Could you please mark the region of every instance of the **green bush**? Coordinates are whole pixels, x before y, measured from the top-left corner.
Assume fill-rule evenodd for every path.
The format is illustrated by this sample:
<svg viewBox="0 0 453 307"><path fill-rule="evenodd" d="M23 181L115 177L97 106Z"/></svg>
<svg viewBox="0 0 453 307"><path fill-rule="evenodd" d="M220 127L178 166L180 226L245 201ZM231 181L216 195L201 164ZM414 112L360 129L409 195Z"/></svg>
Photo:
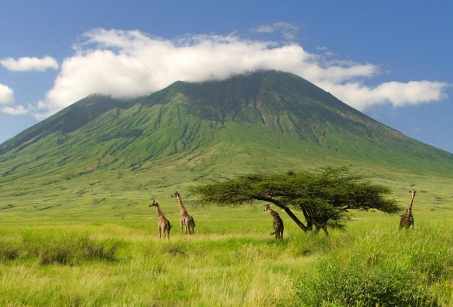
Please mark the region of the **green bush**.
<svg viewBox="0 0 453 307"><path fill-rule="evenodd" d="M364 259L364 257L347 260L340 258L330 257L320 261L316 267L316 271L311 278L305 278L297 281L297 293L302 302L308 306L429 306L440 306L437 297L429 293L425 276L417 270L413 270L394 259Z"/></svg>

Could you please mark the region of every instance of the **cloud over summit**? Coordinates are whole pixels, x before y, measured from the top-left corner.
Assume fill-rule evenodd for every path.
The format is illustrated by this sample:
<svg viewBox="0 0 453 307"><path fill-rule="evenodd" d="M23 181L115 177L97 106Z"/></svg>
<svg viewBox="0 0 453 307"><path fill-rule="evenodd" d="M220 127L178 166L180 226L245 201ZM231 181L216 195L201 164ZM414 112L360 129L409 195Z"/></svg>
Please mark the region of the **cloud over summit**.
<svg viewBox="0 0 453 307"><path fill-rule="evenodd" d="M95 29L83 34L80 42L74 45L74 54L63 61L53 87L38 105L38 110L42 116L47 116L91 94L103 94L115 97L131 97L149 94L165 87L178 80L194 82L216 79L225 79L235 74L262 69L271 69L291 72L304 78L336 96L343 101L359 110L363 110L376 103L391 103L395 106L430 102L444 98L445 83L428 81L388 82L372 87L366 85L365 81L380 73L380 67L373 64L338 60L327 60L326 55L307 52L302 46L290 40L297 29L289 24L281 23L255 29L256 32L265 33L280 31L286 36L282 42L274 41L253 40L234 33L229 35L187 35L171 39L150 36L137 30L133 31Z"/></svg>

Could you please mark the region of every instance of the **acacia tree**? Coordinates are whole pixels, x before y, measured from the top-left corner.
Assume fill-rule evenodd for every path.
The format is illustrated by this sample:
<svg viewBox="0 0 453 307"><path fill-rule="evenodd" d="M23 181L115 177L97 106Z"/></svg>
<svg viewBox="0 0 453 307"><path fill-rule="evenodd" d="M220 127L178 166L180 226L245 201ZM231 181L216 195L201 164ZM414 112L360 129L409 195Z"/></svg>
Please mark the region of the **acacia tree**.
<svg viewBox="0 0 453 307"><path fill-rule="evenodd" d="M388 199L383 196L390 194L390 189L381 185L371 184L364 176L351 174L348 167L324 167L313 173L305 172L267 173L259 173L240 175L234 178L221 181L214 181L208 184L190 187L190 191L198 196L201 203L208 204L214 203L223 206L235 206L258 201L270 202L284 210L303 231L318 231L322 228L327 235L329 228L344 229L346 223L350 218L347 212L351 209L358 209L367 210L373 209L392 214L396 213L401 210L394 199ZM291 210L301 211L305 221L301 221Z"/></svg>

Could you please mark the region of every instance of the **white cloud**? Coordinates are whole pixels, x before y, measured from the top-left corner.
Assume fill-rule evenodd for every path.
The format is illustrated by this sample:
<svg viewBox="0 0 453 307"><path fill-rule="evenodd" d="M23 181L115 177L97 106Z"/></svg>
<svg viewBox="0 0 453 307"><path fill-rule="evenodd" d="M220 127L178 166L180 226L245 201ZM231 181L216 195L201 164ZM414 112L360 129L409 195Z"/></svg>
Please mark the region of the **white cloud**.
<svg viewBox="0 0 453 307"><path fill-rule="evenodd" d="M297 27L291 24L283 22L279 22L274 24L266 25L262 25L255 29L253 29L254 32L263 33L270 33L281 32L283 37L284 38L288 40L295 40L298 29Z"/></svg>
<svg viewBox="0 0 453 307"><path fill-rule="evenodd" d="M291 72L304 78L326 90L361 111L375 103L391 103L395 106L422 103L439 100L444 97L443 91L447 84L440 82L423 81L397 82L388 82L372 88L363 84L364 80L380 73L380 67L369 63L359 63L351 61L326 60L326 54L317 54L306 52L299 44L292 42L263 41L246 39L234 34L224 36L216 35L196 35L167 39L150 37L139 31L128 31L97 29L84 33L82 42L74 46L75 54L63 61L60 72L52 88L38 105L40 117L47 116L93 93L110 95L114 97L131 97L149 94L165 87L178 80L196 82L213 79L224 79L238 73L263 69L272 69ZM260 32L272 31L276 26L267 28L257 28Z"/></svg>
<svg viewBox="0 0 453 307"><path fill-rule="evenodd" d="M23 57L16 60L12 58L8 58L0 61L3 66L9 70L14 71L31 71L29 70L43 71L50 68L54 69L58 69L59 66L57 61L51 57L47 56L42 58L30 57Z"/></svg>
<svg viewBox="0 0 453 307"><path fill-rule="evenodd" d="M4 104L11 103L14 101L14 93L12 89L5 85L1 84L0 85L0 104Z"/></svg>
<svg viewBox="0 0 453 307"><path fill-rule="evenodd" d="M1 110L1 112L8 114L15 115L20 115L29 113L27 109L22 106L18 105L20 106L13 106L15 107L7 106L3 107Z"/></svg>
<svg viewBox="0 0 453 307"><path fill-rule="evenodd" d="M28 113L28 109L27 111L23 106L11 106L12 103L13 105L14 99L14 91L6 85L0 84L0 106L2 105L4 106L0 108L0 112L13 115L24 114Z"/></svg>
<svg viewBox="0 0 453 307"><path fill-rule="evenodd" d="M369 87L357 82L352 82L344 84L337 84L329 82L321 82L320 87L332 93L338 98L353 107L359 110L364 110L374 104L385 103L390 103L396 107L407 105L414 105L436 101L446 98L446 95L443 90L450 85L444 82L428 81L424 81L411 81L406 83L393 81L383 83L375 87Z"/></svg>

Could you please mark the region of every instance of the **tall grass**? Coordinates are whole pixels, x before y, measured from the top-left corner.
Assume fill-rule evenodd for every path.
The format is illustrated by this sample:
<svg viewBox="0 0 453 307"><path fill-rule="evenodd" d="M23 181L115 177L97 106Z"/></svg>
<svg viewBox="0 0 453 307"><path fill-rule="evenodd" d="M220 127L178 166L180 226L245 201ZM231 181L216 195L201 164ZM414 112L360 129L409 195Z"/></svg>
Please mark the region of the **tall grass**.
<svg viewBox="0 0 453 307"><path fill-rule="evenodd" d="M117 248L121 245L121 239L96 240L89 237L88 234L83 234L52 229L33 231L31 230L23 231L19 234L0 236L0 261L38 259L40 264L45 265L53 264L72 265L89 260L99 260L114 261Z"/></svg>
<svg viewBox="0 0 453 307"><path fill-rule="evenodd" d="M453 236L451 197L451 180L385 172L376 179L382 184L392 183L395 197L406 207L410 197L409 191L413 186L419 191L414 203L415 231L397 231L399 216L387 216L377 212L357 212L344 232L332 231L329 236L304 233L281 211L285 226L284 242L277 242L269 234L272 230L272 217L258 204L254 207L222 208L214 207L202 208L188 195L183 197L187 210L194 216L197 225L194 236L180 235L178 226L179 212L177 203L170 196L176 189L182 192L191 181L184 177L178 186L164 187L169 183L160 177L134 177L131 171L112 183L103 177L85 181L70 180L48 186L45 194L24 190L21 196L10 195L25 189L19 182L0 188L7 198L0 201L0 306L317 306L350 306L361 305L399 306L414 305L451 306L453 302L452 252ZM164 212L174 226L170 240L158 240L156 212L147 206L153 198L158 200ZM158 181L162 187L157 187L151 180ZM40 183L30 186L39 190Z"/></svg>
<svg viewBox="0 0 453 307"><path fill-rule="evenodd" d="M100 224L22 226L19 231L11 226L0 229L0 306L376 306L449 306L452 302L453 279L452 228L447 222L436 225L423 222L413 231L396 231L395 217L385 217L376 222L359 218L346 232L333 231L329 237L322 234L305 234L288 222L284 242L278 242L268 235L272 223L267 215L256 212L258 219L247 221L234 220L230 226L238 231L227 233L219 220L219 232L214 228L202 229L206 221L198 211L198 234L191 236L175 233L170 240L158 239L157 230L148 224Z"/></svg>

